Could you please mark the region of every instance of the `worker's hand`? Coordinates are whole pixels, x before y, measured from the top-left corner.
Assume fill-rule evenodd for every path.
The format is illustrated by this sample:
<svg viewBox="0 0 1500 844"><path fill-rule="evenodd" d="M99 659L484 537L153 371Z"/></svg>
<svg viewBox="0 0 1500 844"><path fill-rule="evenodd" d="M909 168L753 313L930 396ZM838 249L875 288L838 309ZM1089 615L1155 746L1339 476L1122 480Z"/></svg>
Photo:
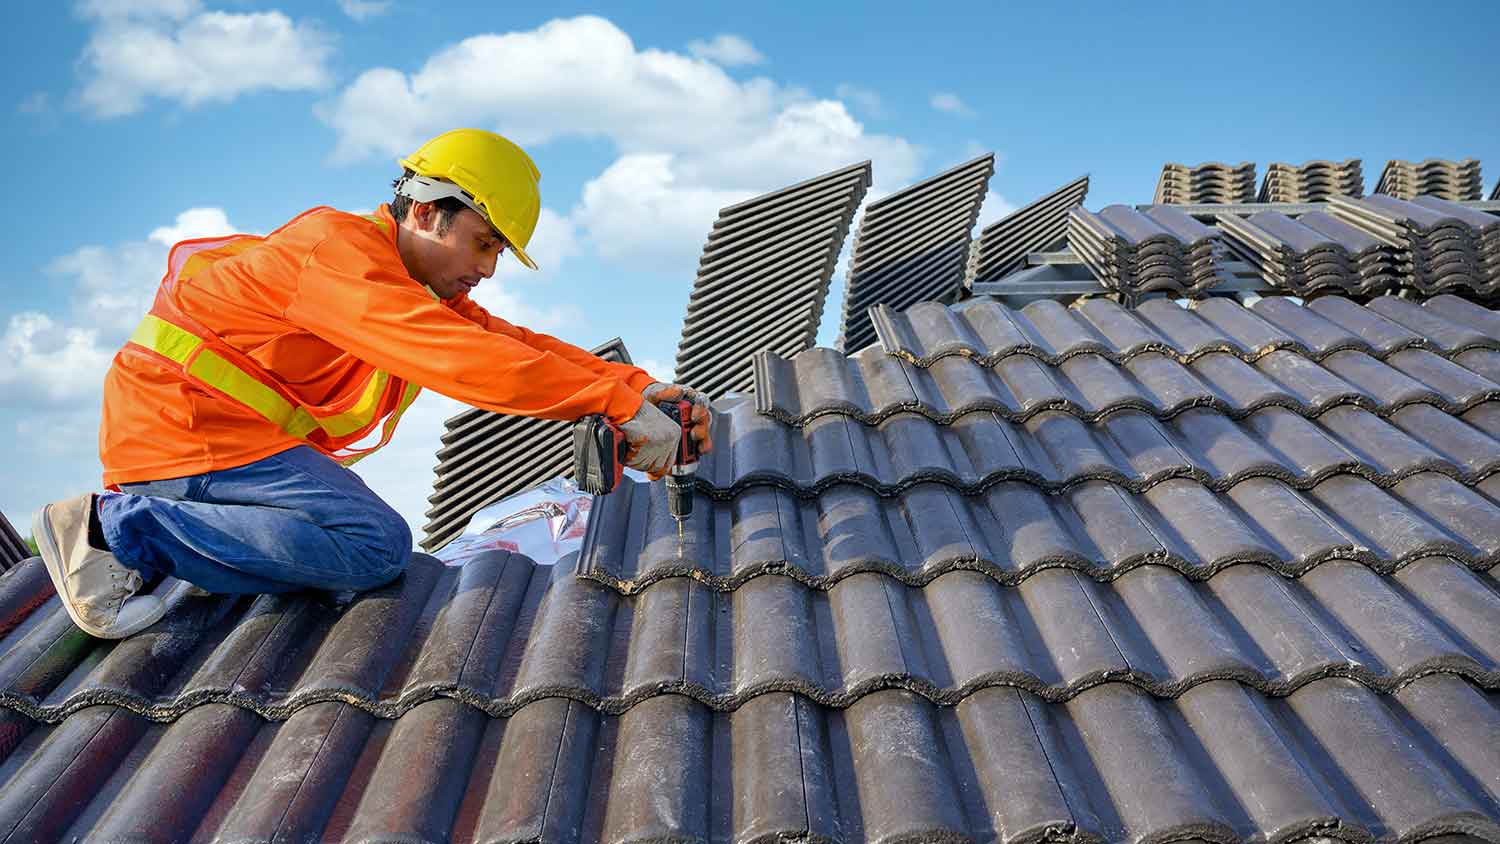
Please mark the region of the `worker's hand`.
<svg viewBox="0 0 1500 844"><path fill-rule="evenodd" d="M668 470L671 466L682 436L681 428L651 402L644 401L635 416L621 426L627 442L626 465L657 477Z"/></svg>
<svg viewBox="0 0 1500 844"><path fill-rule="evenodd" d="M643 389L643 395L649 403L685 399L693 404L687 427L695 442L700 455L709 453L712 449L711 431L712 417L711 405L707 396L701 392L690 387L683 385L655 382Z"/></svg>

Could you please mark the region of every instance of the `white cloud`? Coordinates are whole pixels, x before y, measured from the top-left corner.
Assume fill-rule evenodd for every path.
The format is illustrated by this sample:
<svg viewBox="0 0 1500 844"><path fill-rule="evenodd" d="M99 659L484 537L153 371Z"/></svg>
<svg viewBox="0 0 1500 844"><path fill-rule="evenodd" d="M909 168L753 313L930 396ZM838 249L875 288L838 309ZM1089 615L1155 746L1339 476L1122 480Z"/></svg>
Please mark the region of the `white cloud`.
<svg viewBox="0 0 1500 844"><path fill-rule="evenodd" d="M332 78L325 64L332 52L331 38L309 22L295 22L279 11L244 13L204 11L196 0L152 0L140 4L118 0L91 0L78 7L81 15L95 24L80 61L85 79L79 102L97 117L110 118L138 112L153 98L177 102L188 107L231 101L240 95L261 90L316 90L327 86Z"/></svg>
<svg viewBox="0 0 1500 844"><path fill-rule="evenodd" d="M44 313L28 311L10 316L4 335L0 337L0 403L22 407L63 405L84 400L97 394L115 349L101 346L96 331L60 324Z"/></svg>
<svg viewBox="0 0 1500 844"><path fill-rule="evenodd" d="M581 201L572 216L587 232L595 252L607 259L630 259L637 268L673 269L688 264L702 249L705 238L720 208L747 198L751 192L719 190L677 183L672 154L639 154L623 156L585 186Z"/></svg>
<svg viewBox="0 0 1500 844"><path fill-rule="evenodd" d="M742 82L730 78L720 66L682 53L637 48L626 33L604 18L584 16L550 21L530 31L476 35L432 55L414 74L379 67L365 72L317 111L339 135L333 157L339 161L402 154L436 133L457 125L489 127L532 149L557 138L606 138L620 151L618 159L587 185L572 215L584 237L606 258L687 273L720 206L870 158L883 179L902 184L918 171L922 151L902 138L867 133L841 101L814 98L804 91L759 77ZM536 155L543 172L542 189L547 190L545 155Z"/></svg>
<svg viewBox="0 0 1500 844"><path fill-rule="evenodd" d="M936 93L931 98L930 103L932 107L938 110L963 116L972 116L974 112L961 99L958 95L950 92Z"/></svg>
<svg viewBox="0 0 1500 844"><path fill-rule="evenodd" d="M878 93L870 89L847 83L839 83L834 90L837 97L852 102L871 117L883 117L885 113L882 100Z"/></svg>
<svg viewBox="0 0 1500 844"><path fill-rule="evenodd" d="M512 281L524 283L547 282L557 277L560 265L567 259L576 255L580 252L579 235L574 221L544 207L541 211L532 237L527 246L527 253L538 266L538 270L532 271L521 264L512 256L504 254L498 263L494 279L500 281Z"/></svg>
<svg viewBox="0 0 1500 844"><path fill-rule="evenodd" d="M672 383L675 379L675 363L666 362L656 358L648 358L646 359L637 359L634 364L655 377L665 383Z"/></svg>
<svg viewBox="0 0 1500 844"><path fill-rule="evenodd" d="M391 0L338 0L340 8L347 16L356 21L361 22L385 14L390 10Z"/></svg>
<svg viewBox="0 0 1500 844"><path fill-rule="evenodd" d="M695 57L727 66L759 64L764 62L765 58L747 39L731 34L720 34L710 41L694 40L687 45L688 51Z"/></svg>
<svg viewBox="0 0 1500 844"><path fill-rule="evenodd" d="M221 208L189 208L177 216L173 225L155 228L144 241L132 241L112 246L85 246L52 262L48 269L51 274L73 277L74 319L98 331L104 343L121 343L149 308L164 271L170 246L181 240L232 233L236 231Z"/></svg>
<svg viewBox="0 0 1500 844"><path fill-rule="evenodd" d="M1001 219L1016 210L1017 206L993 190L989 190L984 198L977 221L975 235L986 226Z"/></svg>

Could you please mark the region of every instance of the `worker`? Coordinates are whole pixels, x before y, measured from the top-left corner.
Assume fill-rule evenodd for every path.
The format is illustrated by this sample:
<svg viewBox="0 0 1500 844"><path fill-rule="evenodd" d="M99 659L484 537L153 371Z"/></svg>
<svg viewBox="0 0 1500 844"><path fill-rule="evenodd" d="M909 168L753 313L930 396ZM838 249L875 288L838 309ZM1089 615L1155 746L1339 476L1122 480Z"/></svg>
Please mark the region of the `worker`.
<svg viewBox="0 0 1500 844"><path fill-rule="evenodd" d="M167 271L148 314L114 358L105 380L100 445L105 493L81 495L40 508L33 521L35 541L64 607L79 628L100 638L124 638L160 620L167 605L146 587L169 574L208 593L247 594L311 589L337 592L377 588L402 574L413 548L406 521L347 467L389 442L401 415L424 386L484 410L561 420L601 413L622 427L628 446L627 465L658 477L668 469L683 431L654 402L681 399L693 402L686 432L710 451L708 400L693 388L659 382L641 368L602 360L580 348L511 323L476 304L469 294L493 272L503 251L535 270L527 251L540 212L539 171L522 148L491 132L463 128L439 135L402 160L393 200L367 216L313 207L265 237L241 235L183 241L170 250ZM378 442L361 445L378 428Z"/></svg>

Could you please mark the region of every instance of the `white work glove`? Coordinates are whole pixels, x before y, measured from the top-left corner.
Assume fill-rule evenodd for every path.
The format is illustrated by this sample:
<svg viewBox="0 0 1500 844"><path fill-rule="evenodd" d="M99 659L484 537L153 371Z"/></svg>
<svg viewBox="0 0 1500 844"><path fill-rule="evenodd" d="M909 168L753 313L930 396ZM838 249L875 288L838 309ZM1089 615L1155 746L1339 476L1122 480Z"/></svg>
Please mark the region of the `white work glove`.
<svg viewBox="0 0 1500 844"><path fill-rule="evenodd" d="M621 427L627 442L626 466L655 476L666 472L672 464L681 436L681 428L651 402L644 401L635 416Z"/></svg>
<svg viewBox="0 0 1500 844"><path fill-rule="evenodd" d="M653 404L663 401L674 401L685 398L693 404L687 424L690 434L695 441L700 455L706 454L712 450L711 430L712 414L710 401L705 394L685 385L654 382L641 391L646 401Z"/></svg>

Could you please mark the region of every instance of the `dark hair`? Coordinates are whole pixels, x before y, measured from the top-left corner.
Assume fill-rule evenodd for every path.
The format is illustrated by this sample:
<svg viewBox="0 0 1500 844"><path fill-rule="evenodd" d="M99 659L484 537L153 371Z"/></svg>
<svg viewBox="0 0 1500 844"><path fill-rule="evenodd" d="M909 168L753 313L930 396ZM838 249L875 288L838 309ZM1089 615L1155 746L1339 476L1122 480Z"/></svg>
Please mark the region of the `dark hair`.
<svg viewBox="0 0 1500 844"><path fill-rule="evenodd" d="M459 200L453 197L444 197L432 203L438 210L438 219L435 233L440 236L446 235L451 228L454 217L467 207ZM393 199L391 204L392 216L398 225L403 222L414 201L409 197L397 194ZM399 186L402 180L414 174L412 170L405 170L402 177L392 181L393 190Z"/></svg>

